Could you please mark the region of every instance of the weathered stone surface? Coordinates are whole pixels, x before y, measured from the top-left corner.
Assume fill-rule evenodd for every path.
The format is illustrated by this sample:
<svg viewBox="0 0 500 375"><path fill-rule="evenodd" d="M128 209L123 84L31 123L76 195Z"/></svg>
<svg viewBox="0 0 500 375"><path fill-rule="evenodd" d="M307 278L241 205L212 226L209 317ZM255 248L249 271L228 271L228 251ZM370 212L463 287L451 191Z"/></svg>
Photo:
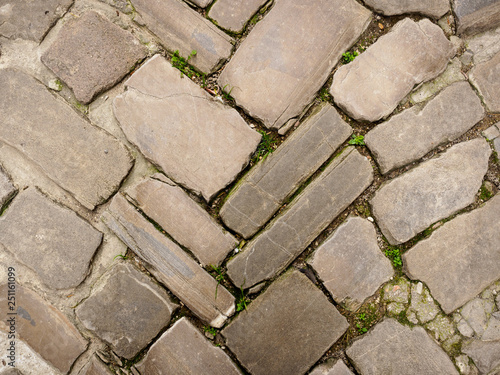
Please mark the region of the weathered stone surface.
<svg viewBox="0 0 500 375"><path fill-rule="evenodd" d="M29 188L18 195L4 215L0 219L0 245L11 253L22 263L35 271L43 283L54 289L66 289L78 286L86 277L91 259L102 240L102 234L71 211L56 204L39 193L33 188Z"/></svg>
<svg viewBox="0 0 500 375"><path fill-rule="evenodd" d="M426 323L434 319L439 312L439 308L434 301L427 288L423 287L423 284L421 282L412 285L411 292L411 301L408 313L414 313L418 321L414 324L421 323Z"/></svg>
<svg viewBox="0 0 500 375"><path fill-rule="evenodd" d="M492 301L484 300L480 298L475 298L464 305L460 312L462 316L468 324L474 331L478 337L481 337L487 328L490 316L494 309L494 304Z"/></svg>
<svg viewBox="0 0 500 375"><path fill-rule="evenodd" d="M471 128L484 117L485 113L480 100L467 82L460 82L448 87L423 107L415 106L393 117L388 121L377 126L366 135L365 140L367 145L374 154L381 170L384 174L395 168L405 165L420 158L433 149L441 144L454 140Z"/></svg>
<svg viewBox="0 0 500 375"><path fill-rule="evenodd" d="M311 375L353 375L349 368L341 361L343 360L339 360L335 362L326 363L319 365L309 374Z"/></svg>
<svg viewBox="0 0 500 375"><path fill-rule="evenodd" d="M208 5L214 1L212 0L187 0L187 1L192 3L200 7L204 8Z"/></svg>
<svg viewBox="0 0 500 375"><path fill-rule="evenodd" d="M435 158L423 163L419 166L382 186L376 193L371 202L373 213L381 230L391 244L399 244L407 241L435 222L450 216L473 202L488 167L488 161L491 151L487 142L481 138L457 144Z"/></svg>
<svg viewBox="0 0 500 375"><path fill-rule="evenodd" d="M434 333L435 339L442 342L450 338L455 332L454 326L448 317L440 314L432 321L426 324L425 327L430 331Z"/></svg>
<svg viewBox="0 0 500 375"><path fill-rule="evenodd" d="M249 305L246 312L240 315L227 327L222 331L228 346L246 368L254 375L283 374L292 375L305 373L323 354L333 343L341 337L348 327L347 321L308 278L297 271L293 271L286 274L272 284L265 292Z"/></svg>
<svg viewBox="0 0 500 375"><path fill-rule="evenodd" d="M35 2L28 0L0 0L0 35L10 38L18 38L27 39L40 42L51 27L66 11L73 2L73 0L48 0L41 2Z"/></svg>
<svg viewBox="0 0 500 375"><path fill-rule="evenodd" d="M310 263L322 281L337 303L344 303L348 309L355 310L360 307L364 300L375 293L379 287L393 276L394 271L389 260L383 254L377 244L377 236L374 225L367 220L357 217L351 217L334 232L316 251Z"/></svg>
<svg viewBox="0 0 500 375"><path fill-rule="evenodd" d="M278 1L273 8L244 41L222 73L219 79L219 86L229 88L237 104L245 109L250 115L259 119L269 128L279 129L290 119L299 115L312 100L314 96L327 79L332 69L338 62L342 54L353 44L368 25L371 13L353 0L318 0L313 7L302 0Z"/></svg>
<svg viewBox="0 0 500 375"><path fill-rule="evenodd" d="M80 375L113 375L113 374L107 366L100 360L94 355L87 365L77 374Z"/></svg>
<svg viewBox="0 0 500 375"><path fill-rule="evenodd" d="M448 314L471 299L494 281L500 278L500 268L491 266L500 262L500 234L498 227L500 220L500 196L496 196L488 201L484 206L466 214L460 216L445 224L434 232L429 238L420 242L403 255L403 259L407 274L413 279L421 280L428 285L434 298L440 303L443 310Z"/></svg>
<svg viewBox="0 0 500 375"><path fill-rule="evenodd" d="M270 223L262 233L245 246L244 252L232 259L228 264L228 275L236 286L250 287L261 281L272 277L289 265L326 226L356 199L371 183L373 179L373 170L367 159L361 155L353 148L348 148L327 167L324 172L296 197L286 210Z"/></svg>
<svg viewBox="0 0 500 375"><path fill-rule="evenodd" d="M18 71L7 69L0 71L0 86L2 90L0 101L0 141L12 146L38 165L49 178L68 191L87 208L92 209L106 199L119 188L121 181L127 174L132 165L130 157L124 146L119 143L115 138L91 125L74 112L70 107L53 97L44 86L32 78Z"/></svg>
<svg viewBox="0 0 500 375"><path fill-rule="evenodd" d="M493 140L500 136L500 129L499 127L500 123L498 123L494 125L482 132L483 136L484 136L489 140Z"/></svg>
<svg viewBox="0 0 500 375"><path fill-rule="evenodd" d="M190 250L203 265L219 265L227 255L237 244L236 239L222 228L203 208L189 197L183 190L161 174L155 174L151 178L141 182L127 190L127 194L131 199L144 213L158 224L176 241Z"/></svg>
<svg viewBox="0 0 500 375"><path fill-rule="evenodd" d="M187 58L193 50L197 53L188 62L203 72L209 73L213 71L225 60L230 56L233 48L232 39L208 20L204 18L182 1L176 0L132 0L135 9L141 16L147 27L158 36L164 46L172 52L178 50L181 56Z"/></svg>
<svg viewBox="0 0 500 375"><path fill-rule="evenodd" d="M433 374L450 374L459 375L450 359L445 353L428 335L422 327L409 328L392 319L386 319L352 345L346 352L359 372L365 374L401 374L410 375Z"/></svg>
<svg viewBox="0 0 500 375"><path fill-rule="evenodd" d="M487 341L491 341L500 340L500 313L496 312L491 315L489 321L488 320L488 325L481 338L482 340Z"/></svg>
<svg viewBox="0 0 500 375"><path fill-rule="evenodd" d="M123 196L117 195L113 199L108 211L103 214L103 219L106 224L125 244L148 264L148 270L186 305L192 312L212 326L219 328L224 324L225 320L235 312L234 297L204 270L178 246L161 233L129 204Z"/></svg>
<svg viewBox="0 0 500 375"><path fill-rule="evenodd" d="M410 295L410 290L411 286L407 279L403 278L400 278L385 286L383 290L383 297L384 301L388 301L392 302L405 304L408 302Z"/></svg>
<svg viewBox="0 0 500 375"><path fill-rule="evenodd" d="M15 194L17 190L13 185L9 178L0 167L0 210L7 201Z"/></svg>
<svg viewBox="0 0 500 375"><path fill-rule="evenodd" d="M141 374L154 375L187 374L222 375L237 375L242 373L239 370L223 350L215 346L210 342L185 318L181 318L152 345L145 358L136 366Z"/></svg>
<svg viewBox="0 0 500 375"><path fill-rule="evenodd" d="M496 27L496 26L500 25L500 1L496 0L476 0L472 1L468 0L454 0L453 3L454 7L454 11L457 17L458 25L458 33L469 33L467 34L475 33Z"/></svg>
<svg viewBox="0 0 500 375"><path fill-rule="evenodd" d="M118 355L128 359L132 358L154 338L169 322L172 314L177 307L170 299L166 291L162 289L149 278L130 265L124 263L116 266L109 270L93 289L91 295L80 304L75 311L78 318L84 326L109 344Z"/></svg>
<svg viewBox="0 0 500 375"><path fill-rule="evenodd" d="M488 109L493 112L500 112L500 51L490 60L479 64L472 69L470 76L471 81L478 90L484 101ZM500 5L500 0L498 4Z"/></svg>
<svg viewBox="0 0 500 375"><path fill-rule="evenodd" d="M416 84L432 79L445 70L448 60L454 55L454 49L440 28L427 19L423 19L417 23L407 18L395 25L389 33L383 36L352 62L339 68L334 76L330 92L338 105L354 118L359 120L376 121L386 117L391 114L398 104L411 90Z"/></svg>
<svg viewBox="0 0 500 375"><path fill-rule="evenodd" d="M249 238L259 230L272 216L292 193L324 163L349 136L352 132L352 128L343 121L338 113L332 106L328 104L315 109L313 115L306 120L279 148L251 170L230 193L220 212L221 218L227 226L241 234L244 238Z"/></svg>
<svg viewBox="0 0 500 375"><path fill-rule="evenodd" d="M491 59L495 55L500 51L500 26L496 29L492 30L476 35L465 37L465 43L467 47L466 52L462 56L462 61L464 56L472 55L471 58L476 65ZM467 65L471 62L463 64Z"/></svg>
<svg viewBox="0 0 500 375"><path fill-rule="evenodd" d="M365 4L370 7L376 12L381 13L387 16L399 15L409 13L418 13L437 19L445 15L450 9L450 4L448 0L423 0L419 1L407 0L365 0Z"/></svg>
<svg viewBox="0 0 500 375"><path fill-rule="evenodd" d="M1 372L0 371L0 375L23 375L18 369L14 368L7 368L7 369Z"/></svg>
<svg viewBox="0 0 500 375"><path fill-rule="evenodd" d="M266 0L218 0L210 9L208 16L217 22L217 25L227 30L238 33L242 32L244 27L249 19L268 1Z"/></svg>
<svg viewBox="0 0 500 375"><path fill-rule="evenodd" d="M500 371L500 340L496 341L483 341L475 340L464 346L461 350L470 357L471 357L475 364L482 374L490 374L495 375L498 373L494 370Z"/></svg>
<svg viewBox="0 0 500 375"><path fill-rule="evenodd" d="M48 67L72 89L77 99L83 103L88 103L99 93L110 88L123 78L137 62L146 56L146 50L130 33L115 25L95 12L91 11L84 14L78 19L68 21L59 32L55 41L41 57L42 62Z"/></svg>
<svg viewBox="0 0 500 375"><path fill-rule="evenodd" d="M114 112L127 138L138 147L147 158L162 168L164 172L176 182L202 195L206 200L210 200L215 194L229 184L248 163L260 140L261 136L247 125L237 111L214 100L203 90L188 78L181 78L179 71L171 66L169 62L158 54L140 68L125 84L128 90L114 100Z"/></svg>
<svg viewBox="0 0 500 375"><path fill-rule="evenodd" d="M6 332L10 332L10 324L8 319L15 317L15 333L17 338L25 342L43 358L64 374L68 373L73 363L87 347L87 343L74 326L62 313L44 301L33 292L17 284L15 288L15 305L11 309L7 299L9 287L4 283L0 288L0 329ZM13 312L17 315L7 315Z"/></svg>

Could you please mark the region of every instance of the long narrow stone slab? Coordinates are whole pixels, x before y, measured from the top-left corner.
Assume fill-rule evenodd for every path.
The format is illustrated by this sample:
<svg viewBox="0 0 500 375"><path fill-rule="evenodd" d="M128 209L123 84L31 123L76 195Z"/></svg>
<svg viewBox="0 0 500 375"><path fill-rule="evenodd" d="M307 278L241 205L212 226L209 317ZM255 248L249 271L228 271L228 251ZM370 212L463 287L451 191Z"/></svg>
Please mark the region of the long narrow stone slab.
<svg viewBox="0 0 500 375"><path fill-rule="evenodd" d="M117 265L105 274L94 287L90 296L80 303L75 310L76 315L85 327L110 344L114 351L120 356L131 359L153 339L170 321L172 315L178 305L172 302L168 294L148 277L129 264L124 263Z"/></svg>
<svg viewBox="0 0 500 375"><path fill-rule="evenodd" d="M129 89L114 100L114 113L128 139L139 148L148 159L162 168L165 173L176 182L202 195L208 201L232 181L248 163L260 140L260 134L250 128L237 111L214 100L203 90L188 78L181 78L179 71L171 66L169 62L158 54L141 67L124 85Z"/></svg>
<svg viewBox="0 0 500 375"><path fill-rule="evenodd" d="M458 33L462 34L464 33L469 34L476 33L494 28L500 24L500 1L496 0L476 0L472 1L468 0L453 0L454 10L457 17L458 29Z"/></svg>
<svg viewBox="0 0 500 375"><path fill-rule="evenodd" d="M0 85L2 92L0 99L0 141L12 146L40 167L49 178L68 191L87 208L91 209L104 201L119 188L122 179L126 176L132 165L131 157L123 145L107 133L93 126L81 117L70 107L54 97L43 85L27 75L15 70L0 70Z"/></svg>
<svg viewBox="0 0 500 375"><path fill-rule="evenodd" d="M219 26L227 30L237 33L241 33L246 23L268 0L218 0L210 9L208 16L214 20L217 24Z"/></svg>
<svg viewBox="0 0 500 375"><path fill-rule="evenodd" d="M17 190L13 185L10 179L9 178L0 167L0 210L1 210L4 204L14 195Z"/></svg>
<svg viewBox="0 0 500 375"><path fill-rule="evenodd" d="M227 327L222 332L226 340L227 345L246 368L254 375L282 374L293 375L303 374L323 355L325 351L339 339L349 326L347 321L327 299L323 293L305 276L296 270L286 274L276 281Z"/></svg>
<svg viewBox="0 0 500 375"><path fill-rule="evenodd" d="M141 374L154 375L191 374L218 375L241 375L240 371L225 352L220 348L216 347L211 343L185 318L181 318L155 342L144 358L137 366Z"/></svg>
<svg viewBox="0 0 500 375"><path fill-rule="evenodd" d="M77 286L84 280L88 273L91 260L102 240L102 234L85 221L68 209L61 207L42 195L32 187L19 193L4 215L0 219L0 245L13 254L16 259L37 273L41 281L50 288L57 289L66 289Z"/></svg>
<svg viewBox="0 0 500 375"><path fill-rule="evenodd" d="M373 213L381 230L389 242L394 245L402 243L407 241L432 224L453 214L459 210L473 203L476 194L481 186L483 178L486 173L491 149L485 139L474 139L454 146L441 155L422 164L410 171L382 186L376 193L371 202Z"/></svg>
<svg viewBox="0 0 500 375"><path fill-rule="evenodd" d="M189 197L183 190L161 174L155 174L150 179L143 181L127 190L126 194L144 213L162 227L173 239L193 252L203 265L219 265L227 255L237 244L236 239L222 228L203 208Z"/></svg>
<svg viewBox="0 0 500 375"><path fill-rule="evenodd" d="M495 196L482 207L453 219L438 229L427 239L420 242L403 255L406 272L410 278L423 281L428 285L434 298L439 302L446 313L450 313L474 297L490 284L500 278L500 247L500 196Z"/></svg>
<svg viewBox="0 0 500 375"><path fill-rule="evenodd" d="M343 121L335 109L331 105L327 104L315 109L314 113L274 152L250 171L244 177L232 191L220 211L221 218L228 227L236 231L246 238L250 237L267 222L291 194L324 163L349 136L352 132L352 128Z"/></svg>
<svg viewBox="0 0 500 375"><path fill-rule="evenodd" d="M195 314L201 319L207 322L212 326L219 328L223 325L227 318L235 312L234 297L221 285L205 271L179 247L160 232L129 204L123 196L116 195L107 211L102 216L105 223L128 247L142 258L148 265L149 271L181 300Z"/></svg>
<svg viewBox="0 0 500 375"><path fill-rule="evenodd" d="M425 107L415 106L393 117L388 121L377 126L366 135L365 142L373 153L383 174L414 161L420 158L439 145L456 139L471 128L484 117L485 113L480 100L467 82L461 82L452 85L444 90L436 97L428 102Z"/></svg>
<svg viewBox="0 0 500 375"><path fill-rule="evenodd" d="M194 50L197 54L188 61L201 71L207 73L214 71L220 64L230 56L233 48L232 39L208 20L204 18L182 1L178 0L132 0L133 7L141 16L143 21L150 30L158 36L165 47L172 52L178 50L183 57L187 58Z"/></svg>
<svg viewBox="0 0 500 375"><path fill-rule="evenodd" d="M272 221L262 233L245 246L244 252L232 259L228 264L228 274L236 286L247 288L261 281L272 277L285 268L346 208L369 186L373 179L373 168L367 159L358 153L354 148L350 147L334 160L317 179L312 182L289 206L285 212Z"/></svg>
<svg viewBox="0 0 500 375"><path fill-rule="evenodd" d="M318 0L313 7L301 0L279 1L266 16L252 31L239 48L219 78L219 86L229 89L237 104L242 107L252 116L261 120L267 128L279 129L290 119L300 114L323 84L343 53L353 44L368 25L372 13L352 0Z"/></svg>
<svg viewBox="0 0 500 375"><path fill-rule="evenodd" d="M432 79L444 71L449 60L455 53L453 46L448 40L439 26L426 19L416 22L407 17L395 25L389 33L383 36L352 62L339 68L334 76L330 91L335 102L353 118L373 122L386 117L392 113L399 103L412 89L417 84Z"/></svg>
<svg viewBox="0 0 500 375"><path fill-rule="evenodd" d="M16 339L21 339L43 358L64 374L69 372L74 362L84 351L87 347L87 343L82 337L74 325L58 310L40 298L37 294L22 286L16 284L15 289L3 283L0 287L0 329L8 333L13 327ZM15 305L8 301L8 291L15 291ZM8 315L14 313L16 315Z"/></svg>
<svg viewBox="0 0 500 375"><path fill-rule="evenodd" d="M418 1L410 0L365 0L365 4L373 9L374 11L379 12L387 16L402 15L400 14L415 13L421 14L436 19L438 19L445 15L450 9L450 4L448 0L422 0Z"/></svg>
<svg viewBox="0 0 500 375"><path fill-rule="evenodd" d="M418 326L413 328L406 327L391 319L386 319L352 345L346 352L357 370L363 374L394 374L417 375L428 374L455 375L459 374L449 357L431 338L423 328Z"/></svg>
<svg viewBox="0 0 500 375"><path fill-rule="evenodd" d="M73 0L46 0L42 2L35 2L28 0L4 0L0 2L0 35L10 38L18 38L27 39L40 42L48 31L53 25L67 10L73 2Z"/></svg>
<svg viewBox="0 0 500 375"><path fill-rule="evenodd" d="M474 67L470 74L471 81L478 90L489 110L493 112L500 112L500 51L493 58L485 62L480 63Z"/></svg>

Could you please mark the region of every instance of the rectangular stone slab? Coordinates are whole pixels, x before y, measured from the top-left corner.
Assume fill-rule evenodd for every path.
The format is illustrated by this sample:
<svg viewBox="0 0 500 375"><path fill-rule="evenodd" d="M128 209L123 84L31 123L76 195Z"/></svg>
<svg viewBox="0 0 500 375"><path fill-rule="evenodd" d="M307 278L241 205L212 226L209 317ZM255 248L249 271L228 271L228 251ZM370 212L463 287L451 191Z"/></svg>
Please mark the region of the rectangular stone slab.
<svg viewBox="0 0 500 375"><path fill-rule="evenodd" d="M228 274L235 285L241 287L248 288L263 280L271 278L284 269L346 208L369 186L373 179L373 169L368 160L352 147L349 147L326 168L324 172L300 193L288 207L286 211L278 216L267 226L265 230L246 245L243 252L228 262Z"/></svg>
<svg viewBox="0 0 500 375"><path fill-rule="evenodd" d="M456 139L471 128L484 117L485 112L480 100L467 82L460 82L450 86L428 102L423 109L418 106L413 107L394 116L388 121L377 126L365 136L365 142L373 153L381 169L384 174L395 168L408 164L420 158L439 145Z"/></svg>
<svg viewBox="0 0 500 375"><path fill-rule="evenodd" d="M219 78L219 85L226 88L238 105L242 107L252 116L261 120L267 128L279 129L290 119L300 114L324 83L341 56L358 38L368 25L371 13L353 0L317 0L313 6L302 0L278 1L262 21L258 23L239 48Z"/></svg>
<svg viewBox="0 0 500 375"><path fill-rule="evenodd" d="M403 259L407 275L411 278L421 280L428 285L434 298L440 303L444 311L448 314L464 304L478 294L489 285L500 278L500 196L497 195L487 202L484 206L466 214L461 215L446 223L438 229L427 239L420 242L403 255Z"/></svg>
<svg viewBox="0 0 500 375"><path fill-rule="evenodd" d="M478 90L483 99L483 100L489 111L496 112L500 112L500 52L498 52L489 60L478 64L471 70L470 75L471 82Z"/></svg>
<svg viewBox="0 0 500 375"><path fill-rule="evenodd" d="M365 4L369 7L373 8L376 12L389 16L411 13L418 13L436 19L438 19L445 15L450 9L450 5L449 0L417 0L419 1L411 0L365 0Z"/></svg>
<svg viewBox="0 0 500 375"><path fill-rule="evenodd" d="M476 33L497 27L500 23L500 1L496 0L454 0L453 3L454 7L454 11L457 17L458 29L458 33L463 34L471 34Z"/></svg>
<svg viewBox="0 0 500 375"><path fill-rule="evenodd" d="M229 58L233 47L232 38L219 29L211 22L203 17L182 1L178 0L131 0L136 11L140 14L142 20L151 31L158 36L165 48L172 52L179 50L181 56L187 59L193 50L196 51L196 56L192 57L188 62L206 74L214 71L225 59Z"/></svg>
<svg viewBox="0 0 500 375"><path fill-rule="evenodd" d="M157 223L176 241L190 250L203 265L219 265L227 255L238 243L234 237L220 226L199 204L194 201L180 188L162 174L155 174L151 178L141 182L131 188L127 189L126 193L133 203L149 217Z"/></svg>
<svg viewBox="0 0 500 375"><path fill-rule="evenodd" d="M226 340L227 345L249 372L254 375L284 374L289 375L302 375L342 336L349 326L347 321L329 301L323 293L304 275L297 271L290 271L277 280L260 296L249 305L247 309L238 315L222 332Z"/></svg>
<svg viewBox="0 0 500 375"><path fill-rule="evenodd" d="M222 219L226 225L246 238L250 237L267 222L291 194L324 163L349 136L352 132L352 128L343 121L335 109L331 105L327 104L315 109L315 111L278 149L257 165L248 173L244 177L232 191L222 207L220 213Z"/></svg>
<svg viewBox="0 0 500 375"><path fill-rule="evenodd" d="M216 21L217 25L227 30L237 33L242 32L244 27L247 22L268 0L218 0L211 6L208 14L210 18Z"/></svg>
<svg viewBox="0 0 500 375"><path fill-rule="evenodd" d="M114 196L112 203L102 217L106 224L125 244L148 264L150 272L180 299L195 314L201 319L207 322L212 326L219 328L223 325L227 318L235 312L234 297L221 285L204 270L179 247L160 232L139 213L121 194Z"/></svg>
<svg viewBox="0 0 500 375"><path fill-rule="evenodd" d="M2 92L0 99L0 141L14 148L41 168L46 175L61 187L69 192L86 207L91 209L100 204L116 191L132 166L132 160L125 147L109 134L95 127L86 121L69 106L53 96L42 84L20 71L6 69L0 71L0 85Z"/></svg>

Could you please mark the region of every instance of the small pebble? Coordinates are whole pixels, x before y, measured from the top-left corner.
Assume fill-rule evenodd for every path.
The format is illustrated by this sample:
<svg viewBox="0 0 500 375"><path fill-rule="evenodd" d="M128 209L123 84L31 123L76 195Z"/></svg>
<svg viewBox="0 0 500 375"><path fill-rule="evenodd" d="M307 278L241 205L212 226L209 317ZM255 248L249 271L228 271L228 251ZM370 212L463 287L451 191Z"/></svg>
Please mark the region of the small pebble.
<svg viewBox="0 0 500 375"><path fill-rule="evenodd" d="M371 222L374 222L374 219L371 217L367 217L367 220Z"/></svg>

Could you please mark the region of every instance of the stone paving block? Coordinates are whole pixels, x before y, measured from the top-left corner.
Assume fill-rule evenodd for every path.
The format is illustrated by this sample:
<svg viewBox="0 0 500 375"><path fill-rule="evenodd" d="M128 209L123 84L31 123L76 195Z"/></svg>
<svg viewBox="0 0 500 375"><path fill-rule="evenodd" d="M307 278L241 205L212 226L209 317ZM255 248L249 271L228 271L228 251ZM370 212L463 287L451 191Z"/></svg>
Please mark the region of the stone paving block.
<svg viewBox="0 0 500 375"><path fill-rule="evenodd" d="M365 142L373 153L383 174L417 160L438 146L456 139L470 129L484 117L485 113L480 100L467 82L460 82L449 86L423 107L415 106L396 115L386 122L377 126L366 135Z"/></svg>
<svg viewBox="0 0 500 375"><path fill-rule="evenodd" d="M165 48L172 52L178 50L181 56L187 58L194 50L197 54L190 59L189 63L201 71L207 73L212 72L221 65L223 61L230 57L233 47L232 43L233 39L182 1L178 0L131 0L135 9L141 16L143 21L152 32L157 35Z"/></svg>
<svg viewBox="0 0 500 375"><path fill-rule="evenodd" d="M42 62L67 84L73 91L77 100L85 104L90 102L97 94L112 87L118 82L133 68L136 63L146 57L146 49L128 32L104 18L94 11L89 11L76 19L72 19L65 24L58 34L54 42L41 57Z"/></svg>
<svg viewBox="0 0 500 375"><path fill-rule="evenodd" d="M218 0L210 9L208 16L215 21L216 21L218 26L236 33L242 32L247 22L268 0Z"/></svg>
<svg viewBox="0 0 500 375"><path fill-rule="evenodd" d="M290 375L303 374L341 337L348 327L348 322L327 299L323 293L305 276L297 271L291 271L276 281L260 296L249 305L246 311L237 316L222 332L226 340L227 345L249 372L255 375L284 374Z"/></svg>
<svg viewBox="0 0 500 375"><path fill-rule="evenodd" d="M0 371L0 375L23 375L18 369L14 368L7 368L7 369L1 372Z"/></svg>
<svg viewBox="0 0 500 375"><path fill-rule="evenodd" d="M221 218L228 227L236 231L246 238L250 237L262 227L301 184L305 182L335 151L352 133L352 128L343 121L335 109L331 105L328 104L315 108L313 114L274 152L248 172L230 193L220 211Z"/></svg>
<svg viewBox="0 0 500 375"><path fill-rule="evenodd" d="M478 90L483 99L485 104L490 111L495 112L500 112L500 51L490 60L477 65L471 70L470 77L471 81Z"/></svg>
<svg viewBox="0 0 500 375"><path fill-rule="evenodd" d="M483 341L475 340L470 343L465 345L462 350L466 354L473 360L475 364L482 374L487 374L496 375L500 369L500 340L494 341Z"/></svg>
<svg viewBox="0 0 500 375"><path fill-rule="evenodd" d="M500 123L498 123L494 125L482 132L482 135L488 139L486 140L493 140L500 136L500 129L499 127Z"/></svg>
<svg viewBox="0 0 500 375"><path fill-rule="evenodd" d="M420 242L403 255L403 259L406 271L409 277L423 281L428 285L434 298L440 303L442 308L446 313L450 313L474 297L494 281L500 278L500 268L491 266L500 263L500 234L498 227L500 220L500 196L496 196L487 202L484 206L466 214L461 215L446 223L438 229L427 239Z"/></svg>
<svg viewBox="0 0 500 375"><path fill-rule="evenodd" d="M389 242L393 245L399 244L407 241L434 223L451 215L474 202L475 196L481 186L483 178L486 173L491 149L486 141L480 138L458 144L452 147L442 154L424 163L382 186L376 193L371 202L373 213L381 230Z"/></svg>
<svg viewBox="0 0 500 375"><path fill-rule="evenodd" d="M493 28L500 25L500 1L496 0L476 0L472 1L468 0L453 0L454 12L457 18L458 28L457 30L460 34L464 33L471 34Z"/></svg>
<svg viewBox="0 0 500 375"><path fill-rule="evenodd" d="M388 374L420 375L424 374L459 375L449 357L445 353L431 338L422 327L409 328L400 324L395 319L387 319L373 327L371 331L355 342L346 352L357 370L363 374L383 375Z"/></svg>
<svg viewBox="0 0 500 375"><path fill-rule="evenodd" d="M467 303L463 306L460 312L461 315L468 324L473 330L477 336L477 337L481 337L487 328L488 324L489 318L494 309L494 303L490 301L479 298L475 298Z"/></svg>
<svg viewBox="0 0 500 375"><path fill-rule="evenodd" d="M335 362L321 364L314 368L310 375L354 375L347 366L346 366L342 360L339 360Z"/></svg>
<svg viewBox="0 0 500 375"><path fill-rule="evenodd" d="M372 13L352 0L317 0L313 6L301 0L278 1L266 16L252 31L244 41L223 71L218 81L221 87L227 86L238 105L242 107L252 116L261 120L267 128L279 129L290 119L298 116L311 101L326 80L343 53L354 43L369 24Z"/></svg>
<svg viewBox="0 0 500 375"><path fill-rule="evenodd" d="M173 313L178 306L172 302L168 294L149 278L129 264L123 263L115 266L94 286L90 296L81 302L75 310L76 315L86 328L108 343L119 356L131 359L153 339L168 324Z"/></svg>
<svg viewBox="0 0 500 375"><path fill-rule="evenodd" d="M56 204L38 192L32 187L18 194L9 208L0 219L0 245L14 255L17 260L36 272L42 282L50 288L55 289L66 289L78 286L85 278L89 271L89 265L94 254L102 240L102 234L70 210Z"/></svg>
<svg viewBox="0 0 500 375"><path fill-rule="evenodd" d="M426 323L432 320L436 317L439 312L439 308L433 299L426 287L425 289L420 281L419 283L413 284L411 290L411 300L408 312L410 313L414 313L417 320L414 324L422 323Z"/></svg>
<svg viewBox="0 0 500 375"><path fill-rule="evenodd" d="M4 283L0 288L0 329L9 333L13 316L14 317L16 338L25 342L44 359L64 374L68 373L75 360L86 350L87 344L73 324L58 310L40 298L37 294L18 284L15 285L15 302L16 306L11 309L7 299L9 290L14 290ZM7 315L13 312L17 315Z"/></svg>
<svg viewBox="0 0 500 375"><path fill-rule="evenodd" d="M186 318L181 318L153 344L146 356L136 367L142 374L153 375L188 374L219 375L240 375L240 371L225 352L208 341Z"/></svg>
<svg viewBox="0 0 500 375"><path fill-rule="evenodd" d="M2 0L0 3L0 35L9 38L21 38L41 42L48 31L53 25L67 10L73 2L73 0L46 0L42 2L27 0Z"/></svg>
<svg viewBox="0 0 500 375"><path fill-rule="evenodd" d="M221 285L204 270L184 251L160 232L148 221L121 195L116 195L110 205L108 211L104 213L102 217L107 226L133 251L145 261L150 272L174 294L197 316L214 327L219 328L224 324L225 320L235 312L234 297Z"/></svg>
<svg viewBox="0 0 500 375"><path fill-rule="evenodd" d="M13 185L10 179L0 167L0 211L4 204L10 200L12 196L16 193L17 190Z"/></svg>
<svg viewBox="0 0 500 375"><path fill-rule="evenodd" d="M187 0L185 1L190 2L200 7L204 8L209 5L209 4L213 2L213 0Z"/></svg>
<svg viewBox="0 0 500 375"><path fill-rule="evenodd" d="M236 286L251 287L259 282L274 276L285 268L346 208L373 182L373 170L368 160L360 154L354 148L350 147L330 163L323 173L301 192L281 215L272 221L261 234L248 243L244 248L244 252L232 259L228 264L228 275Z"/></svg>
<svg viewBox="0 0 500 375"><path fill-rule="evenodd" d="M235 179L242 169L247 165L261 138L260 134L250 128L235 110L212 99L207 93L188 78L181 78L179 71L171 66L169 62L158 54L140 68L125 84L128 90L114 100L114 112L127 138L140 149L145 156L155 164L159 165L164 172L177 183L203 195L207 201L211 200L217 193Z"/></svg>
<svg viewBox="0 0 500 375"><path fill-rule="evenodd" d="M151 178L141 182L127 190L126 194L137 207L158 224L176 241L190 250L198 259L202 265L219 265L225 258L229 252L235 248L238 242L231 234L227 232L197 203L190 198L183 190L161 174L155 174Z"/></svg>
<svg viewBox="0 0 500 375"><path fill-rule="evenodd" d="M71 193L84 206L91 209L104 201L119 188L121 182L132 166L131 158L125 147L107 133L93 126L76 113L73 109L56 98L41 84L34 79L16 70L5 69L0 71L0 85L2 92L0 99L0 141L10 145L40 167L47 176L60 186Z"/></svg>
<svg viewBox="0 0 500 375"><path fill-rule="evenodd" d="M448 40L439 26L426 19L416 22L407 18L395 24L389 33L379 38L375 43L348 65L341 66L335 73L330 91L335 103L355 119L373 122L386 117L392 113L402 99L418 84L429 80L437 76L444 71L449 60L455 53L453 46Z"/></svg>
<svg viewBox="0 0 500 375"><path fill-rule="evenodd" d="M78 374L79 375L113 375L113 374L110 370L98 357L94 355L87 365L83 368L81 370Z"/></svg>
<svg viewBox="0 0 500 375"><path fill-rule="evenodd" d="M309 263L315 270L325 286L337 303L344 303L349 310L356 310L361 306L365 299L374 294L380 286L391 278L394 273L390 260L384 256L377 244L377 236L374 225L367 220L357 217L351 217L336 230L315 252Z"/></svg>
<svg viewBox="0 0 500 375"><path fill-rule="evenodd" d="M450 4L448 0L423 0L419 1L409 0L365 0L365 4L377 12L389 16L411 13L417 13L436 19L438 19L445 15L450 9Z"/></svg>
<svg viewBox="0 0 500 375"><path fill-rule="evenodd" d="M440 314L432 321L426 324L425 327L428 330L434 333L435 340L442 342L452 337L455 332L454 326L450 319L445 316Z"/></svg>
<svg viewBox="0 0 500 375"><path fill-rule="evenodd" d="M500 27L477 35L467 36L463 38L467 47L466 52L462 56L462 60L465 56L466 60L470 54L471 56L475 65L486 61L491 59L494 55L500 52ZM469 63L464 63L464 65L468 65Z"/></svg>

